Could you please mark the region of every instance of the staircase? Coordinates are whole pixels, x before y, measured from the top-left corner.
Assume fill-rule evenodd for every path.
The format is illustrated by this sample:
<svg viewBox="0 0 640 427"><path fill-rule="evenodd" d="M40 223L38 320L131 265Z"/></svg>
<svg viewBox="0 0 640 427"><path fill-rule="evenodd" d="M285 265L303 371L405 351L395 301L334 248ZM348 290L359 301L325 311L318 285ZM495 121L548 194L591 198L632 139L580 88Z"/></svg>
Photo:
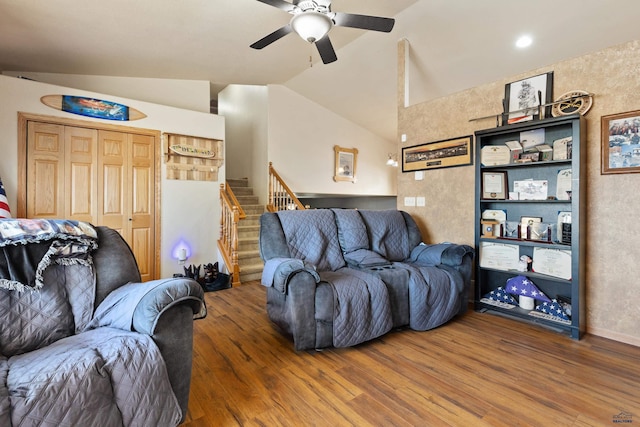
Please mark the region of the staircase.
<svg viewBox="0 0 640 427"><path fill-rule="evenodd" d="M253 188L249 187L248 178L241 179L226 179L228 185L233 191L240 205L246 214L246 218L240 220L238 227L238 262L240 269L240 282L244 283L248 281L260 280L264 264L260 258L259 253L259 220L260 216L265 210L264 205L260 205L258 196L254 195Z"/></svg>

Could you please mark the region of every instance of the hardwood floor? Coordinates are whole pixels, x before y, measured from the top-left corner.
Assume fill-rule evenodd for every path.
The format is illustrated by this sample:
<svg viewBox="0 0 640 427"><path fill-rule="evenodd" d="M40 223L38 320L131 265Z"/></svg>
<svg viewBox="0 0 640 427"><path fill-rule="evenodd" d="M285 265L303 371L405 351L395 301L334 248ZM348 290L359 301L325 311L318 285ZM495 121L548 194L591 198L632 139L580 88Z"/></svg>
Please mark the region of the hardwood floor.
<svg viewBox="0 0 640 427"><path fill-rule="evenodd" d="M640 424L640 348L589 335L578 341L538 327L488 314L469 312L444 326L428 332L394 331L378 339L353 348L295 353L291 342L270 323L265 311L265 289L255 281L239 287L206 294L209 316L195 322L193 375L189 411L183 427L210 426L602 426L620 424Z"/></svg>

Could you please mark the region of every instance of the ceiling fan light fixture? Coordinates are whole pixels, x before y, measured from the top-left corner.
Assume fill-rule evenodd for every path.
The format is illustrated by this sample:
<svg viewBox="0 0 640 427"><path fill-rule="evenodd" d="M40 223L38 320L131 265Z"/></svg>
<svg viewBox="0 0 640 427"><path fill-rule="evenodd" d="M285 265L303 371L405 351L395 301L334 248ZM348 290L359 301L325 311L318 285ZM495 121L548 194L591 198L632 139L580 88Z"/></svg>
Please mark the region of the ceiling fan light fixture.
<svg viewBox="0 0 640 427"><path fill-rule="evenodd" d="M313 43L323 38L331 30L333 23L330 17L323 13L312 11L306 11L294 15L291 20L290 25L293 30L302 38L310 43Z"/></svg>

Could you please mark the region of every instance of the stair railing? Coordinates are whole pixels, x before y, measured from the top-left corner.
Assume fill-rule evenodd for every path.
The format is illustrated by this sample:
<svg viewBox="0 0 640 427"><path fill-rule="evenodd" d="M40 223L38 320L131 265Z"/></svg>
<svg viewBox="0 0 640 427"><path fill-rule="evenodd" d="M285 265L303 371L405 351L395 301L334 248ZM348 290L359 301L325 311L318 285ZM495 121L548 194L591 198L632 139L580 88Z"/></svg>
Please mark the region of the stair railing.
<svg viewBox="0 0 640 427"><path fill-rule="evenodd" d="M234 194L229 185L220 184L220 198L222 211L220 229L220 237L218 241L218 247L225 263L232 277L232 286L240 285L240 270L238 258L238 246L239 242L238 231L238 224L241 219L246 217L246 214L238 202Z"/></svg>
<svg viewBox="0 0 640 427"><path fill-rule="evenodd" d="M269 162L269 191L267 209L270 212L275 212L283 210L305 210L305 207L278 174L273 167L272 162Z"/></svg>

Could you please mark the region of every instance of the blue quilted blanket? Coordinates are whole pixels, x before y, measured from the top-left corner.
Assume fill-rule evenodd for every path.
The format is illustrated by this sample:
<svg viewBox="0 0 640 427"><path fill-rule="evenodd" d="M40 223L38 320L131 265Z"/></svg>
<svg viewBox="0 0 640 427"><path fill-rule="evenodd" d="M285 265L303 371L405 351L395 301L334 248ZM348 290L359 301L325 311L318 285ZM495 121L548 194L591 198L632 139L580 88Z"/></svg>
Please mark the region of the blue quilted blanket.
<svg viewBox="0 0 640 427"><path fill-rule="evenodd" d="M391 330L393 325L388 294L385 284L377 277L367 272L346 268L334 272L328 271L320 273L321 279L330 283L333 289L334 297L333 342L334 347L349 347L379 337Z"/></svg>

